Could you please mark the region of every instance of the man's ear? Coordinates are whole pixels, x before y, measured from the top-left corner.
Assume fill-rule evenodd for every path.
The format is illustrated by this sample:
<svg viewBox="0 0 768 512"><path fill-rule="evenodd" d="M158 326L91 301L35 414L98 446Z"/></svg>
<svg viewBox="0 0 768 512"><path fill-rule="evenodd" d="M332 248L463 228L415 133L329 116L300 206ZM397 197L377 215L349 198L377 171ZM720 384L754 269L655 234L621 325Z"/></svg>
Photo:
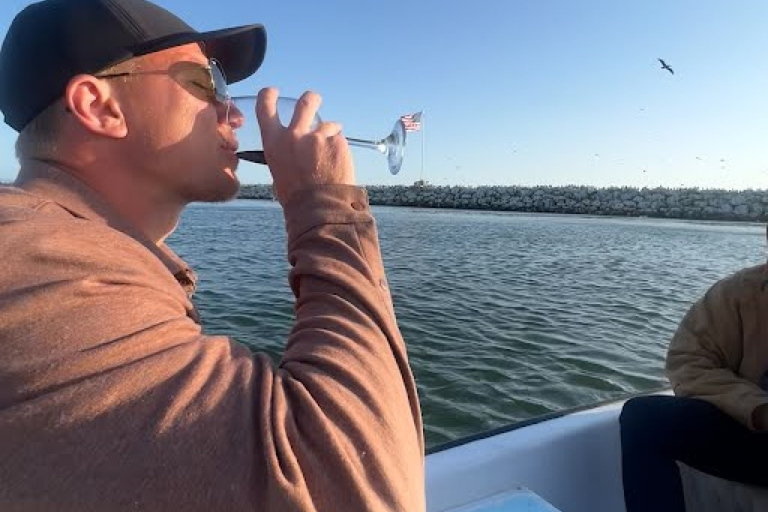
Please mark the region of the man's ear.
<svg viewBox="0 0 768 512"><path fill-rule="evenodd" d="M111 87L103 80L91 75L83 74L74 77L70 80L65 91L64 98L65 105L70 115L74 116L83 127L93 133L112 138L124 138L127 134L127 124L119 103Z"/></svg>

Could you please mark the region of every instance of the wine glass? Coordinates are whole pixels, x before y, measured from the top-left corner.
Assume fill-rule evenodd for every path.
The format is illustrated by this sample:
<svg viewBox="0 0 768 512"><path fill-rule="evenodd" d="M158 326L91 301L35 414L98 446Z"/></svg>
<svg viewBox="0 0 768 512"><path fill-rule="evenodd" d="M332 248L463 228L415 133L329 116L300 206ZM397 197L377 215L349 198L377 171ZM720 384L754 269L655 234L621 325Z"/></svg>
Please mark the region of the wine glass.
<svg viewBox="0 0 768 512"><path fill-rule="evenodd" d="M361 147L375 150L386 156L391 174L396 175L400 170L402 164L406 142L406 131L402 121L398 118L389 136L377 141L345 137L351 146ZM230 98L228 117L231 113L234 106L243 117L235 124L242 124L238 129L243 130L245 136L238 137L249 142L261 140L259 127L255 114L256 96L236 96ZM277 114L285 126L293 116L293 112L298 100L294 98L284 97L279 97L277 101ZM241 159L260 164L267 164L263 150L246 150L237 152L237 156ZM321 122L321 118L316 114L311 128L315 128Z"/></svg>

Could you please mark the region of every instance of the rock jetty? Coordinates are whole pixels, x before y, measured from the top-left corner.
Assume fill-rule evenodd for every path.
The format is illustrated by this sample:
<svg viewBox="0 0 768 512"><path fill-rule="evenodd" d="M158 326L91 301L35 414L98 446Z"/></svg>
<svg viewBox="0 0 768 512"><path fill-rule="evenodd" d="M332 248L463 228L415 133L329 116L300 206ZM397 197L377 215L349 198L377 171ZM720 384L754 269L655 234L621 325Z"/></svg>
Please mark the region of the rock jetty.
<svg viewBox="0 0 768 512"><path fill-rule="evenodd" d="M601 188L585 186L542 186L532 187L510 186L432 186L418 183L412 186L367 186L370 204L376 205L547 213L622 216L640 216L708 220L751 221L768 221L768 190L743 190L739 191L690 188L641 188L623 187ZM272 199L271 185L244 185L239 197L246 199Z"/></svg>
<svg viewBox="0 0 768 512"><path fill-rule="evenodd" d="M617 216L636 216L710 220L768 222L768 190L733 190L686 188L655 188L568 186L537 186L533 187L511 186L435 186L417 183L411 186L391 186L375 185L366 187L371 205L526 212L537 213L579 214ZM242 185L238 199L273 200L271 184ZM11 185L1 181L0 185Z"/></svg>

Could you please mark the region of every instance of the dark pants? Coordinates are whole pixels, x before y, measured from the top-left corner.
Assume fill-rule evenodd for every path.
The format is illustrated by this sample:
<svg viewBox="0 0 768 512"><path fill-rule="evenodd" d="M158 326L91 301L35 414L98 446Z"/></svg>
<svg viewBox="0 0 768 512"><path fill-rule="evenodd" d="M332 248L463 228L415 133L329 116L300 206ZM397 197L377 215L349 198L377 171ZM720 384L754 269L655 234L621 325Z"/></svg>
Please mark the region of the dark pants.
<svg viewBox="0 0 768 512"><path fill-rule="evenodd" d="M645 396L629 400L625 405L620 415L624 493L627 512L685 512L685 506L681 479L676 460L705 473L733 481L768 487L768 433L751 431L716 407L702 400L669 396Z"/></svg>

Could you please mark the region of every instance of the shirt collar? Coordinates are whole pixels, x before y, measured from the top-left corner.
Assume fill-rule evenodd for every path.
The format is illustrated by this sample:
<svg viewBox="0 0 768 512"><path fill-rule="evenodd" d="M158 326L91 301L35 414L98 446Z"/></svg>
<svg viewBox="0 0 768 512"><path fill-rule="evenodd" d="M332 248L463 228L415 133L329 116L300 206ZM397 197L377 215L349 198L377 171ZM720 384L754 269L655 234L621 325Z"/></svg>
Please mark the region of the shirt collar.
<svg viewBox="0 0 768 512"><path fill-rule="evenodd" d="M122 218L89 186L71 174L48 163L37 160L26 160L22 165L14 185L32 194L54 202L70 212L73 216L98 222L102 222L138 241L159 258L190 296L194 293L197 277L191 268L164 243L156 244Z"/></svg>

